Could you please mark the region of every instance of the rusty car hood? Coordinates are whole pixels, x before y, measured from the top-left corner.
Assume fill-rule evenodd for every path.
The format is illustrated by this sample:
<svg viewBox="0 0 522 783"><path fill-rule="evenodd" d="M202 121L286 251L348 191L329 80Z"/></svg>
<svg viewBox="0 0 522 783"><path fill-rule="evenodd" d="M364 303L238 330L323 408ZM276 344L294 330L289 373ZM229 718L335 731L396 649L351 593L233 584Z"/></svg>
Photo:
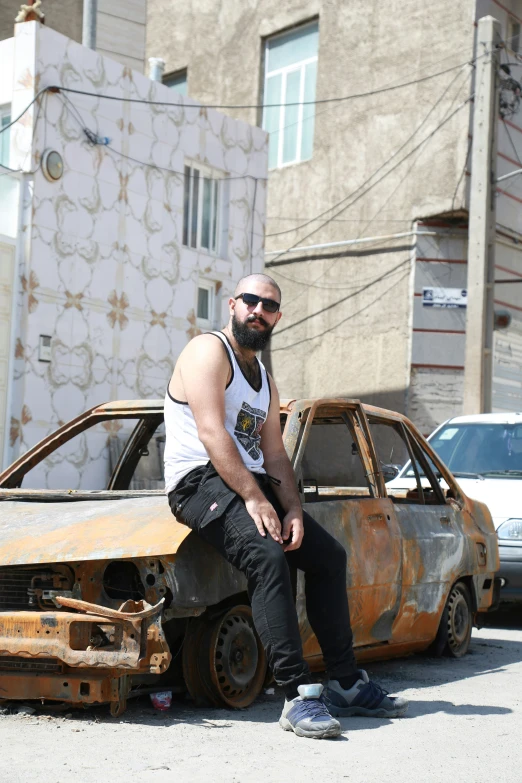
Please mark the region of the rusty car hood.
<svg viewBox="0 0 522 783"><path fill-rule="evenodd" d="M120 492L80 493L73 494L15 490L0 490L0 566L87 560L102 560L175 554L183 541L189 535L190 529L176 521L171 512L165 494L158 492Z"/></svg>

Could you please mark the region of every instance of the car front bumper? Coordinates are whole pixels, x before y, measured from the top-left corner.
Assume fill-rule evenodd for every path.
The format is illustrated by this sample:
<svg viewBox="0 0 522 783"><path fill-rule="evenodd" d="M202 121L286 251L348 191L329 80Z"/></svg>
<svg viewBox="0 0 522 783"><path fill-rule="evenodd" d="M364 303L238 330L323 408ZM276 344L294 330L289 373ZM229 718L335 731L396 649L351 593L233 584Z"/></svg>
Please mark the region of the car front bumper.
<svg viewBox="0 0 522 783"><path fill-rule="evenodd" d="M522 544L515 542L499 541L500 571L495 575L504 580L500 593L500 602L522 602Z"/></svg>
<svg viewBox="0 0 522 783"><path fill-rule="evenodd" d="M117 715L124 708L131 677L136 674L160 674L168 668L171 656L161 625L160 605L143 607L144 602L130 601L123 605L124 611L114 610L70 598L59 598L79 611L73 612L59 610L55 612L27 611L0 612L0 696L5 699L47 699L65 701L73 704L109 702ZM87 613L97 609L99 614Z"/></svg>

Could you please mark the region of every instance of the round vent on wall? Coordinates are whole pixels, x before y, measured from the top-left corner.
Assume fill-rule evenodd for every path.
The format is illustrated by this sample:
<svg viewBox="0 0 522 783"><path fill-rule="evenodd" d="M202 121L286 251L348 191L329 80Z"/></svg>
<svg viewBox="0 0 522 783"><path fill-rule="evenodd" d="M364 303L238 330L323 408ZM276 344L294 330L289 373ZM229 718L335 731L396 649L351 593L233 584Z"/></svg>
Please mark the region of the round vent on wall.
<svg viewBox="0 0 522 783"><path fill-rule="evenodd" d="M43 155L42 160L42 171L47 179L52 182L58 181L63 176L63 159L60 153L55 150L46 150Z"/></svg>

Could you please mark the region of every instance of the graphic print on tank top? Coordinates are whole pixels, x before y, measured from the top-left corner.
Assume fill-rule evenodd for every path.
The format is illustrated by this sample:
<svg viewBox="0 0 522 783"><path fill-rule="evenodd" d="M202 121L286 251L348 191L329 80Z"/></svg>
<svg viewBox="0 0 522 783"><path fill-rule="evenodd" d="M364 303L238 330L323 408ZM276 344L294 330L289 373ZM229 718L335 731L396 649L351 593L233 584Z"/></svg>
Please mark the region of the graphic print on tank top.
<svg viewBox="0 0 522 783"><path fill-rule="evenodd" d="M257 408L253 408L244 401L238 414L234 431L237 439L246 452L255 460L259 459L261 454L260 450L261 430L267 416L266 412Z"/></svg>

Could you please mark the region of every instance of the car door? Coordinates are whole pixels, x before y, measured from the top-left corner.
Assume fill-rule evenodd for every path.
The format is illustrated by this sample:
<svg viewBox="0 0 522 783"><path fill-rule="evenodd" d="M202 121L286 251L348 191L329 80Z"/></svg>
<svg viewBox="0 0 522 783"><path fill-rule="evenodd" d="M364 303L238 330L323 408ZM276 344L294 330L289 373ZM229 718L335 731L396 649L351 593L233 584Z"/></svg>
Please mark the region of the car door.
<svg viewBox="0 0 522 783"><path fill-rule="evenodd" d="M305 510L342 544L348 554L347 575L347 589L355 647L385 643L391 639L393 622L399 610L401 598L401 546L400 531L393 513L393 504L379 489L371 456L371 444L364 415L359 405L336 403L301 412L303 417L308 416L295 465ZM320 649L306 618L303 578L298 578L297 603L306 658L320 658Z"/></svg>
<svg viewBox="0 0 522 783"><path fill-rule="evenodd" d="M446 598L453 583L464 555L466 545L457 504L446 498L430 466L428 456L420 439L411 427L399 417L394 421L375 414L368 416L370 429L380 460L389 461L390 431L405 445L400 460L405 463L410 458L415 477L415 487L397 487L394 481L394 489L386 489L394 505L394 514L398 522L402 539L402 595L400 611L394 623L391 642L396 643L406 643L433 639L436 633Z"/></svg>

